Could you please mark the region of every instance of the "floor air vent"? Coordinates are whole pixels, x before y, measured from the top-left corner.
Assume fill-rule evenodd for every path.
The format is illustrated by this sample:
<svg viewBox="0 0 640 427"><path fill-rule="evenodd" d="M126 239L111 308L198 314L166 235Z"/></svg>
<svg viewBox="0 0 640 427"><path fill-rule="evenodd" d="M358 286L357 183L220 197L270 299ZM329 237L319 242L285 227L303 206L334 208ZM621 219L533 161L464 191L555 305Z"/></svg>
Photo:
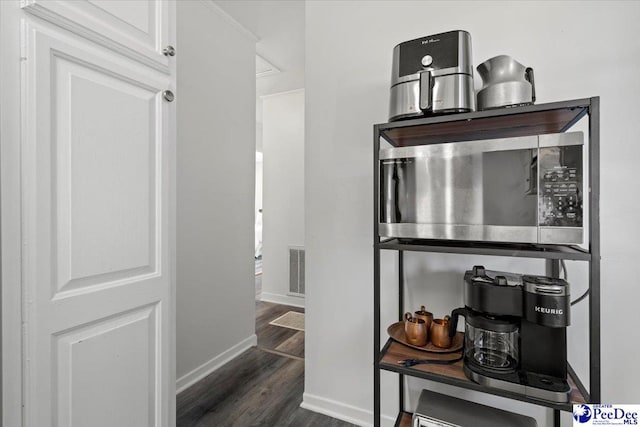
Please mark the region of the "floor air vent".
<svg viewBox="0 0 640 427"><path fill-rule="evenodd" d="M289 266L290 264L289 275L290 279L289 284L289 294L300 296L304 296L305 292L305 252L303 247L289 247Z"/></svg>

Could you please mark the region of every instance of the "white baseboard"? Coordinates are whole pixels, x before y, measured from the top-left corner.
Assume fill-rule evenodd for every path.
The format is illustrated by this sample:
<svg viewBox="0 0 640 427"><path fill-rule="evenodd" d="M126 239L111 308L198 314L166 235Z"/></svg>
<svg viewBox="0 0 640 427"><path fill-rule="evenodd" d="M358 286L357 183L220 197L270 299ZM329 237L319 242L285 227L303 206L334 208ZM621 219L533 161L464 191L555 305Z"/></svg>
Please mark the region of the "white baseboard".
<svg viewBox="0 0 640 427"><path fill-rule="evenodd" d="M303 308L305 307L305 301L304 297L299 297L287 295L283 295L270 293L266 292L262 292L260 298L261 301L269 302Z"/></svg>
<svg viewBox="0 0 640 427"><path fill-rule="evenodd" d="M319 413L354 424L365 427L373 426L373 412L368 410L356 407L340 402L322 397L304 393L302 402L300 407L311 411ZM392 426L395 424L395 417L382 415L382 424Z"/></svg>
<svg viewBox="0 0 640 427"><path fill-rule="evenodd" d="M176 394L181 392L221 367L231 360L250 348L257 345L257 336L253 334L227 350L198 367L180 378L176 382Z"/></svg>

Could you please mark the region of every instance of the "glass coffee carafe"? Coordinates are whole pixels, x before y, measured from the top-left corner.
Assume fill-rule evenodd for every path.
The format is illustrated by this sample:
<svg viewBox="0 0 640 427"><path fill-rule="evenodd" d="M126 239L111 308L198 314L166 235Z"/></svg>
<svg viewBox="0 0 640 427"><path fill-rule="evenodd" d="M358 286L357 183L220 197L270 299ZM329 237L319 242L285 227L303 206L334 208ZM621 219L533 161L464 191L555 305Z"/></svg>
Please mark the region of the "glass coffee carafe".
<svg viewBox="0 0 640 427"><path fill-rule="evenodd" d="M466 322L465 345L465 359L473 361L486 370L504 371L515 371L518 366L518 348L519 330L517 324L506 319L480 315L467 316Z"/></svg>

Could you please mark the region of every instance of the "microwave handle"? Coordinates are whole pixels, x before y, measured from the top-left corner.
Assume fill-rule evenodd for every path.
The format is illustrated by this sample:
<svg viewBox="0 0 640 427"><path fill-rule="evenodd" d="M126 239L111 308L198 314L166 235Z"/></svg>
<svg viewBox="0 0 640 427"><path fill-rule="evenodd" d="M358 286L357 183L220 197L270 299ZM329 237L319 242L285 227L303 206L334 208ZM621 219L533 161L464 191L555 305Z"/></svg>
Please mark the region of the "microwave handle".
<svg viewBox="0 0 640 427"><path fill-rule="evenodd" d="M527 190L525 194L530 195L537 195L538 191L538 159L537 150L531 150L531 159L529 167L528 186Z"/></svg>
<svg viewBox="0 0 640 427"><path fill-rule="evenodd" d="M382 163L381 172L383 180L381 187L380 202L380 217L379 219L381 223L393 223L398 222L397 196L398 194L398 164L397 160L392 162Z"/></svg>

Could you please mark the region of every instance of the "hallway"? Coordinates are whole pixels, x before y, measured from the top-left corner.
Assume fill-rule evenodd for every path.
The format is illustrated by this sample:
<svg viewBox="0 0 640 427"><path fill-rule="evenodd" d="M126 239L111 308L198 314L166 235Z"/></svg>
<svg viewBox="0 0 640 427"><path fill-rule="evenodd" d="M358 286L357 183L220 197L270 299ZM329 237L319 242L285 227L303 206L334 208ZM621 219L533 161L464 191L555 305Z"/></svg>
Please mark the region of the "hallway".
<svg viewBox="0 0 640 427"><path fill-rule="evenodd" d="M177 400L177 427L261 426L310 426L349 427L353 425L299 407L304 389L304 332L277 326L269 325L270 321L289 311L304 312L301 308L256 301L256 333L258 337L258 346L250 349L218 370L178 395Z"/></svg>

